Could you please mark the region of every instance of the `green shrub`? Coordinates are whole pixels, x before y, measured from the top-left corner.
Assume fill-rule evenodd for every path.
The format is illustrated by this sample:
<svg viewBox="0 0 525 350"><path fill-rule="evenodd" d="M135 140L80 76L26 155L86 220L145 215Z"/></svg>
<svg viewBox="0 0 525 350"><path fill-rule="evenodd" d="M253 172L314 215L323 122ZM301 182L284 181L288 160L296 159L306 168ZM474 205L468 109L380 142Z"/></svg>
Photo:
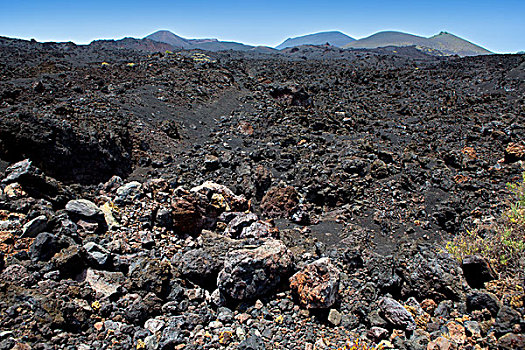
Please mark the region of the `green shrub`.
<svg viewBox="0 0 525 350"><path fill-rule="evenodd" d="M461 260L468 255L478 255L488 259L496 270L506 276L512 275L517 271L522 271L525 257L525 173L524 171L522 181L515 183L508 183L507 187L511 193L512 199L507 206L502 217L495 223L488 227L477 227L472 230L459 234L452 240L447 243L445 249L451 254L459 260Z"/></svg>

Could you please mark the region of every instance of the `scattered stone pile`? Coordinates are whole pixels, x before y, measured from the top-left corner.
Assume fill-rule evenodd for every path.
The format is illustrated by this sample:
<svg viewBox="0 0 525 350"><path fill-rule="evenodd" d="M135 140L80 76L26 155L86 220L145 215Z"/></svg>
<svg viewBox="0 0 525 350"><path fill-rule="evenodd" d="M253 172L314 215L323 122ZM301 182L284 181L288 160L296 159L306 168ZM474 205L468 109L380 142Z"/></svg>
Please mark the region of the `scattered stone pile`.
<svg viewBox="0 0 525 350"><path fill-rule="evenodd" d="M446 254L436 252L432 247L409 244L401 249L398 256L384 256L358 251L351 247L329 251L294 255L302 245L288 238L294 230L280 230L250 210L250 203L227 188L209 181L189 190L172 186L162 179L126 183L116 176L100 186L87 198L71 199L65 204L29 195L29 188L46 179L67 194L67 187L41 173L28 159L9 167L2 183L2 264L0 288L0 305L2 312L0 348L5 349L30 345L35 348L74 346L79 349L98 348L143 348L147 349L218 348L262 349L269 348L334 348L358 338L390 348L417 349L449 349L473 345L514 349L523 348L523 289L491 284L496 277L486 262L478 257L469 257L461 265ZM274 197L274 207L287 207L288 196ZM480 286L480 278L488 283Z"/></svg>

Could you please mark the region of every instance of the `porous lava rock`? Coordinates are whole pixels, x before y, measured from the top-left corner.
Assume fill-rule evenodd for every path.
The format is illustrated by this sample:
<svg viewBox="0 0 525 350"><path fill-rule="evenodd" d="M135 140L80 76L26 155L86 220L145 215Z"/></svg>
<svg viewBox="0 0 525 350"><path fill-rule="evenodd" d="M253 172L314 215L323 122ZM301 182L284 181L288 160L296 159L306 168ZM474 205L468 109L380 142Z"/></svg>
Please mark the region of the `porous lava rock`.
<svg viewBox="0 0 525 350"><path fill-rule="evenodd" d="M293 268L293 262L292 255L284 244L280 240L269 239L255 249L243 249L232 251L226 256L223 268L218 275L217 284L220 292L228 298L237 301L248 300L263 296L273 291L285 281L286 281Z"/></svg>
<svg viewBox="0 0 525 350"><path fill-rule="evenodd" d="M297 192L294 187L289 186L285 187L276 187L270 188L264 197L262 198L260 207L263 213L268 217L288 217L292 213L299 203L299 196Z"/></svg>
<svg viewBox="0 0 525 350"><path fill-rule="evenodd" d="M340 271L332 263L329 258L321 258L307 265L300 271L293 275L290 279L290 287L297 296L301 304L308 309L327 308L331 307L336 301L339 288L340 276Z"/></svg>

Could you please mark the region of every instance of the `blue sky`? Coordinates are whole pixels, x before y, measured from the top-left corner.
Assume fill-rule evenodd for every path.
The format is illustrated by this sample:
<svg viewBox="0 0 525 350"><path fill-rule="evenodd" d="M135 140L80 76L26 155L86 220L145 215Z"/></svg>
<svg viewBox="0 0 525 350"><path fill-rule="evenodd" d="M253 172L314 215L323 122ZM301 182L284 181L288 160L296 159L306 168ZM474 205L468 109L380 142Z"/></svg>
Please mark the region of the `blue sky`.
<svg viewBox="0 0 525 350"><path fill-rule="evenodd" d="M496 52L513 52L525 50L525 0L476 1L452 0L430 1L384 1L372 0L350 1L273 1L217 1L194 0L190 1L131 1L22 0L0 0L0 35L27 39L34 38L39 41L73 41L77 43L88 43L95 39L118 39L126 36L143 37L159 29L167 29L186 38L197 38L212 37L255 45L275 46L287 38L320 31L339 30L355 38L361 38L383 30L397 30L429 37L444 30L462 37Z"/></svg>

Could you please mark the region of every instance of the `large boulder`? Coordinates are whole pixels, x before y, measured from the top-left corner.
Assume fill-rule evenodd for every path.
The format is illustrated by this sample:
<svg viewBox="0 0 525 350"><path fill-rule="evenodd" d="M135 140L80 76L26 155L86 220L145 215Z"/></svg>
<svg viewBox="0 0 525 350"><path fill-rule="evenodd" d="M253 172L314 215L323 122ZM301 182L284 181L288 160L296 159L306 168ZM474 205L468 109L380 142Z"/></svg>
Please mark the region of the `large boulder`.
<svg viewBox="0 0 525 350"><path fill-rule="evenodd" d="M485 282L488 282L497 278L497 274L496 273L485 259L479 256L467 256L463 258L461 268L462 266L463 273L468 284L473 288L482 288Z"/></svg>
<svg viewBox="0 0 525 350"><path fill-rule="evenodd" d="M331 262L329 258L321 258L307 265L300 271L293 275L290 279L290 286L293 292L297 295L300 302L303 306L309 309L318 308L329 308L335 303L339 287L340 275L340 271Z"/></svg>
<svg viewBox="0 0 525 350"><path fill-rule="evenodd" d="M391 298L385 297L379 302L379 306L381 311L381 316L386 320L395 328L400 328L405 330L412 331L416 329L416 323L412 315L405 307L395 300Z"/></svg>
<svg viewBox="0 0 525 350"><path fill-rule="evenodd" d="M276 187L270 188L266 195L262 199L261 204L261 208L264 214L268 217L289 217L295 210L299 203L299 196L295 188L290 186L286 187Z"/></svg>
<svg viewBox="0 0 525 350"><path fill-rule="evenodd" d="M120 292L121 288L125 280L125 276L120 272L113 272L96 270L89 268L86 272L85 281L97 294L100 297L110 297Z"/></svg>
<svg viewBox="0 0 525 350"><path fill-rule="evenodd" d="M34 166L31 160L25 159L14 164L8 167L5 172L6 176L1 181L2 184L10 185L14 184L20 194L28 195L34 198L42 198L50 201L55 205L62 206L71 195L67 189L61 183L54 179L45 175L40 169Z"/></svg>
<svg viewBox="0 0 525 350"><path fill-rule="evenodd" d="M284 244L279 240L270 239L266 241L260 246L254 249L241 249L230 252L226 257L224 266L218 275L217 284L220 291L226 298L238 301L255 299L255 298L266 295L275 290L290 274L293 268L293 264L292 255Z"/></svg>
<svg viewBox="0 0 525 350"><path fill-rule="evenodd" d="M462 300L464 297L464 292L465 280L459 264L455 258L448 254L437 252L432 247L421 246L415 251L403 248L400 255L405 255L396 262L398 266L395 271L402 277L401 295L405 297L413 296L420 300L428 299L439 300Z"/></svg>
<svg viewBox="0 0 525 350"><path fill-rule="evenodd" d="M202 211L194 199L189 196L185 198L174 198L171 204L171 223L175 232L183 234L199 234L202 230L204 226L204 219Z"/></svg>
<svg viewBox="0 0 525 350"><path fill-rule="evenodd" d="M69 201L64 208L72 219L74 221L80 224L79 226L84 227L88 231L92 231L96 232L101 233L106 231L108 227L106 221L104 212L94 203L86 199L78 199Z"/></svg>
<svg viewBox="0 0 525 350"><path fill-rule="evenodd" d="M494 294L486 292L475 292L468 295L466 301L467 311L481 310L486 309L495 317L498 313L501 307L501 303L497 297Z"/></svg>
<svg viewBox="0 0 525 350"><path fill-rule="evenodd" d="M201 243L199 248L193 249L175 254L171 260L174 267L180 272L181 276L207 289L216 289L217 285L217 276L223 267L228 252L234 250L240 249L243 241L231 239L204 229L199 239Z"/></svg>
<svg viewBox="0 0 525 350"><path fill-rule="evenodd" d="M131 172L132 168L130 129L127 124L129 120L124 114L117 117L111 112L104 116L88 117L80 122L72 122L63 116L58 114L48 113L36 115L23 112L14 112L0 118L0 158L5 159L20 159L27 156L48 175L67 183L95 184L105 181L115 174L125 177Z"/></svg>
<svg viewBox="0 0 525 350"><path fill-rule="evenodd" d="M205 181L202 185L192 188L190 192L206 196L211 205L220 211L235 211L242 212L249 209L249 203L245 197L241 195L235 195L228 187L209 181Z"/></svg>

